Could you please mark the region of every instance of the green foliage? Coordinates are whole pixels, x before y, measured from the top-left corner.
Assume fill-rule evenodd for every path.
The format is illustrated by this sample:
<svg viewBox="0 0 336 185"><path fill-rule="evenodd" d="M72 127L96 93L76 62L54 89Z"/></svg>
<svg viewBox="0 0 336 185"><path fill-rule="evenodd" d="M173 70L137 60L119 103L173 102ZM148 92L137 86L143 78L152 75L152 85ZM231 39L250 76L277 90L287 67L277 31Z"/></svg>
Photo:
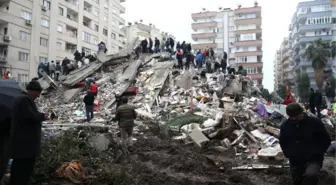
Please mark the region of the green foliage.
<svg viewBox="0 0 336 185"><path fill-rule="evenodd" d="M310 81L307 73L300 73L297 77L298 93L299 96L301 100L305 102L309 100L309 95Z"/></svg>
<svg viewBox="0 0 336 185"><path fill-rule="evenodd" d="M277 94L281 97L280 98L284 99L286 96L286 85L282 84L279 84L278 88L279 87L277 91L276 90Z"/></svg>

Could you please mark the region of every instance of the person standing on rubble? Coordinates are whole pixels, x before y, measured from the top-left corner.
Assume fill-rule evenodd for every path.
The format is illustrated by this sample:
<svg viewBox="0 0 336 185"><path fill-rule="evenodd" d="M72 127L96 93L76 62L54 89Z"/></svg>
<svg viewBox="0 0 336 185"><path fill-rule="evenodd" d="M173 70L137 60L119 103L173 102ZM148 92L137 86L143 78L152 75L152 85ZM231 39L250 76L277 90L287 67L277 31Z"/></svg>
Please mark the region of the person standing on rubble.
<svg viewBox="0 0 336 185"><path fill-rule="evenodd" d="M176 55L176 58L178 62L178 66L180 70L183 70L183 52L180 50L179 49Z"/></svg>
<svg viewBox="0 0 336 185"><path fill-rule="evenodd" d="M316 114L315 107L315 92L313 88L310 88L309 101L309 109L311 113L315 115Z"/></svg>
<svg viewBox="0 0 336 185"><path fill-rule="evenodd" d="M322 101L322 95L320 90L317 90L315 93L315 105L317 113L317 115L320 119L321 117Z"/></svg>
<svg viewBox="0 0 336 185"><path fill-rule="evenodd" d="M221 60L221 63L222 73L226 74L227 62L225 57L224 56Z"/></svg>
<svg viewBox="0 0 336 185"><path fill-rule="evenodd" d="M49 64L50 77L53 78L55 78L55 74L56 68L54 61L51 61L51 64Z"/></svg>
<svg viewBox="0 0 336 185"><path fill-rule="evenodd" d="M32 80L26 87L27 92L18 97L14 100L14 106L12 112L11 119L12 119L11 123L10 146L10 156L13 160L11 168L10 185L28 185L30 177L33 171L36 159L40 155L41 151L40 147L41 143L42 121L47 120L49 116L47 114L39 112L36 105L34 101L36 99L40 96L42 89L41 85L36 80Z"/></svg>
<svg viewBox="0 0 336 185"><path fill-rule="evenodd" d="M159 38L158 40L156 36L154 42L154 49L155 47L154 52L156 53L160 52L160 43Z"/></svg>
<svg viewBox="0 0 336 185"><path fill-rule="evenodd" d="M197 52L196 58L196 62L198 70L200 70L202 67L202 62L203 58L202 60L203 57L201 52Z"/></svg>
<svg viewBox="0 0 336 185"><path fill-rule="evenodd" d="M149 39L148 37L149 43L148 51L151 55L153 53L153 49L152 51L153 46L153 42L152 38L149 37Z"/></svg>
<svg viewBox="0 0 336 185"><path fill-rule="evenodd" d="M90 86L90 92L91 92L93 96L97 96L98 92L98 86L95 81L93 81Z"/></svg>
<svg viewBox="0 0 336 185"><path fill-rule="evenodd" d="M122 97L122 105L121 105L117 108L116 113L115 120L119 121L118 122L118 125L120 129L122 140L122 145L123 149L127 149L132 146L133 137L132 139L132 137L134 124L134 120L136 117L135 107L129 104L128 105L128 101L127 97Z"/></svg>
<svg viewBox="0 0 336 185"><path fill-rule="evenodd" d="M142 51L141 46L142 45L138 45L137 47L136 45L135 52L136 56L134 57L134 61L135 60L139 59L141 51Z"/></svg>
<svg viewBox="0 0 336 185"><path fill-rule="evenodd" d="M63 71L63 75L68 75L69 73L68 63L69 65L70 63L70 61L66 56L62 62Z"/></svg>
<svg viewBox="0 0 336 185"><path fill-rule="evenodd" d="M61 63L57 61L56 63L55 70L55 80L58 81L59 80L59 76L61 72L62 68L60 64Z"/></svg>
<svg viewBox="0 0 336 185"><path fill-rule="evenodd" d="M83 103L84 101L85 106L87 121L88 122L90 122L94 117L94 101L95 97L92 92L88 91L84 98Z"/></svg>
<svg viewBox="0 0 336 185"><path fill-rule="evenodd" d="M286 121L281 124L280 135L280 145L283 152L286 158L289 158L290 164L290 169L294 185L318 185L318 179L317 175L322 167L324 158L324 154L327 150L331 142L330 136L329 135L321 120L315 117L309 116L303 112L303 108L297 103L290 103L286 108L286 112L289 117Z"/></svg>

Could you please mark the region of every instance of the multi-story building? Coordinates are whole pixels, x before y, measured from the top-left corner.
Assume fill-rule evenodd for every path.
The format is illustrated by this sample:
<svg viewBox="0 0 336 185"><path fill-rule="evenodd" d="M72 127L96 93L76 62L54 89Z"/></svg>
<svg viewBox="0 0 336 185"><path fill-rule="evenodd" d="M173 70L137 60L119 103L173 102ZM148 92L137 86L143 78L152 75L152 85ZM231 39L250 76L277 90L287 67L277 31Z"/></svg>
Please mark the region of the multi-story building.
<svg viewBox="0 0 336 185"><path fill-rule="evenodd" d="M195 32L192 36L192 38L196 43L192 45L193 49L195 50L199 49L212 48L220 54L216 56L221 56L224 50L229 56L229 64L235 63L236 67L242 65L247 71L257 85L262 85L263 74L262 47L261 8L256 2L253 7L244 8L240 6L236 9L233 10L229 9L220 9L220 11L209 11L203 10L203 12L195 13L192 14L192 28Z"/></svg>
<svg viewBox="0 0 336 185"><path fill-rule="evenodd" d="M159 39L161 41L163 36L159 29L155 27L155 26L151 24L147 25L142 23L135 22L134 24L129 23L129 25L122 28L122 30L125 34L126 43L129 43L134 41L134 39L139 38L150 38L154 39L155 37Z"/></svg>
<svg viewBox="0 0 336 185"><path fill-rule="evenodd" d="M333 36L332 40L335 41L336 41L336 0L331 0L332 17L332 22L333 26L332 28L333 32Z"/></svg>
<svg viewBox="0 0 336 185"><path fill-rule="evenodd" d="M106 43L109 54L117 52L124 46L119 38L124 36L118 27L126 22L119 15L125 12L125 8L120 4L126 0L42 0L0 0L0 7L0 72L3 73L8 70L12 73L13 77L22 82L27 81L37 75L37 67L40 62L53 61L60 61L67 57L73 60L75 50L82 51L88 54L98 51L97 44L102 41Z"/></svg>
<svg viewBox="0 0 336 185"><path fill-rule="evenodd" d="M310 61L304 56L306 49L310 43L317 39L321 39L324 41L332 41L333 27L336 25L332 23L332 18L331 5L330 0L316 0L314 1L300 2L297 6L296 12L294 13L289 29L290 30L289 39L291 41L290 50L292 51L290 57L296 62L294 70L297 74L300 72L306 72L310 79L311 87L317 88L316 84L315 79L314 71L312 67L312 62ZM326 68L330 68L332 64L332 60L330 59Z"/></svg>

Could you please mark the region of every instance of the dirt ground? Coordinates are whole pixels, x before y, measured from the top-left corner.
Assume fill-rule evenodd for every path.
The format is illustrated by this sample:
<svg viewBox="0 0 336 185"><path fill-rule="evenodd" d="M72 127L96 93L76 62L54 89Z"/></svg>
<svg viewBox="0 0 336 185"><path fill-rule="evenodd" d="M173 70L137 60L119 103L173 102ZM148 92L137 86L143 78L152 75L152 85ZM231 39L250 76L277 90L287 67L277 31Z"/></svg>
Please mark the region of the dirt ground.
<svg viewBox="0 0 336 185"><path fill-rule="evenodd" d="M288 185L292 184L288 168L284 169L250 170L231 170L232 166L235 166L237 161L233 157L233 151L220 152L207 149L201 149L192 143L187 144L183 141L176 141L161 139L155 136L152 132L147 130L146 134L135 135L136 141L130 154L117 157L118 152L114 152L103 154L106 158L102 165L93 167L89 163L93 163L92 160L88 163L84 162L83 165L88 171L88 178L91 178L91 184L98 185L230 185ZM325 166L320 175L320 185L335 185L335 158L327 158L325 161ZM65 185L72 184L62 179L56 178L44 183L35 183L38 184L53 185L60 184ZM97 174L100 174L97 180ZM54 172L53 168L50 172Z"/></svg>

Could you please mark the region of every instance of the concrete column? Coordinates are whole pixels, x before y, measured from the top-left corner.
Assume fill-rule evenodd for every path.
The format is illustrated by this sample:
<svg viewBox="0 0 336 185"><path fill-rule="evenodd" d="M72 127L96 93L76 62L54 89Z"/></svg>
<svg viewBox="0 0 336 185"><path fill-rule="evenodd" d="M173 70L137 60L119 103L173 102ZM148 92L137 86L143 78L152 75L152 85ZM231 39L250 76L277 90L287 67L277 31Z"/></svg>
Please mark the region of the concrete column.
<svg viewBox="0 0 336 185"><path fill-rule="evenodd" d="M37 76L37 69L39 61L39 57L40 39L41 19L42 12L41 8L42 4L42 1L33 1L32 16L32 22L31 41L31 50L29 58L30 58L29 65L29 79L31 79Z"/></svg>

